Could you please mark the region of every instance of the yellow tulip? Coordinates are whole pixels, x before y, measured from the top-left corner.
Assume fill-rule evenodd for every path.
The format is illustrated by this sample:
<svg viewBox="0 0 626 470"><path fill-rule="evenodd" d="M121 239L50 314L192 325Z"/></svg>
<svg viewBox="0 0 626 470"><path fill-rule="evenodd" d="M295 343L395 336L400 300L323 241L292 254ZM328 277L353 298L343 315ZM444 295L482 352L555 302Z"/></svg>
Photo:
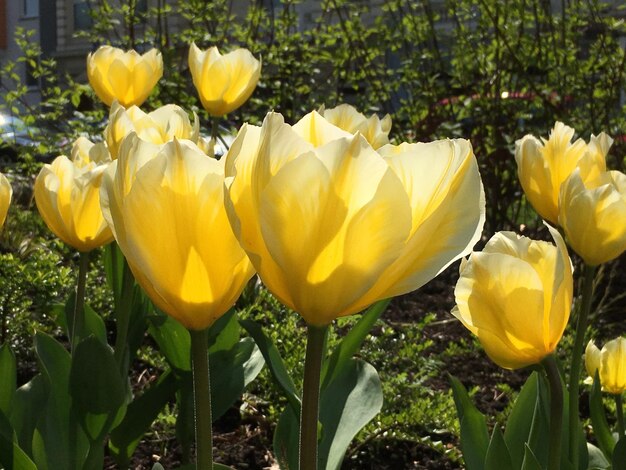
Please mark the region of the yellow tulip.
<svg viewBox="0 0 626 470"><path fill-rule="evenodd" d="M86 252L112 241L113 237L101 213L99 192L103 173L110 162L100 144L92 145L85 139L80 139L74 144L72 152L75 160L71 160L64 156L59 156L50 164L45 164L36 178L34 190L35 200L40 213L50 230L64 242L82 252ZM91 157L102 160L91 160Z"/></svg>
<svg viewBox="0 0 626 470"><path fill-rule="evenodd" d="M189 329L204 330L232 306L255 271L232 232L224 206L224 163L207 157L196 145L189 141L175 139L159 149L132 134L123 143L119 157L106 172L102 190L102 210L137 280L157 306Z"/></svg>
<svg viewBox="0 0 626 470"><path fill-rule="evenodd" d="M147 114L135 105L127 109L115 102L114 102L110 112L109 121L104 131L104 136L113 159L117 158L122 140L133 131L138 137L145 141L158 145L162 145L176 138L190 140L197 144L199 137L199 121L195 111L193 125L184 109L176 105L165 105Z"/></svg>
<svg viewBox="0 0 626 470"><path fill-rule="evenodd" d="M90 83L96 94L108 107L116 100L126 107L134 105L139 106L145 101L163 74L163 60L160 52L153 48L142 55L133 50L127 51L109 46L101 46L98 50L88 55L87 60L87 75Z"/></svg>
<svg viewBox="0 0 626 470"><path fill-rule="evenodd" d="M589 265L598 265L616 258L626 250L626 175L617 171L604 172L592 181L584 181L579 170L575 170L562 186L561 191L559 223L563 228L567 239L570 245L583 259Z"/></svg>
<svg viewBox="0 0 626 470"><path fill-rule="evenodd" d="M479 238L484 220L484 196L476 161L469 142L462 139L382 147L377 153L360 134L352 135L332 125L314 111L293 126L286 125L280 114L268 113L261 128L244 124L226 157L227 210L235 232L266 286L286 305L299 312L310 325L323 326L340 316L357 313L375 301L411 291L426 283L459 257L467 253Z"/></svg>
<svg viewBox="0 0 626 470"><path fill-rule="evenodd" d="M347 104L342 104L334 108L326 109L323 107L318 111L324 118L332 124L352 134L359 132L363 135L373 148L377 149L389 143L388 135L391 129L391 116L388 114L381 120L375 113L368 118L353 107Z"/></svg>
<svg viewBox="0 0 626 470"><path fill-rule="evenodd" d="M4 222L5 222L12 197L12 188L8 180L4 174L0 173L0 228L4 226Z"/></svg>
<svg viewBox="0 0 626 470"><path fill-rule="evenodd" d="M225 55L221 55L216 46L203 51L192 42L189 51L188 62L194 85L198 93L203 106L212 116L221 116L229 113L240 107L252 94L259 80L261 69L261 62L252 56L249 50L242 48L237 49Z"/></svg>
<svg viewBox="0 0 626 470"><path fill-rule="evenodd" d="M556 247L550 243L521 237L511 232L500 232L494 235L481 252L473 253L469 259L461 263L460 278L455 289L456 305L452 312L480 341L489 357L500 366L507 369L515 369L538 363L553 352L561 338L569 318L573 292L572 268L564 241L556 229L548 227L556 243Z"/></svg>
<svg viewBox="0 0 626 470"><path fill-rule="evenodd" d="M561 185L576 168L580 168L583 179L592 179L606 169L605 158L611 139L605 134L592 138L592 143L589 147L581 138L571 143L575 130L557 121L548 140L539 140L530 134L516 142L515 157L518 169L518 175L523 189L529 201L542 218L554 224L558 223L559 205L559 194Z"/></svg>
<svg viewBox="0 0 626 470"><path fill-rule="evenodd" d="M598 372L602 389L612 394L622 394L626 389L626 338L622 337L609 341L603 346L601 350L597 348L593 341L589 341L585 351L585 365L590 378L587 382L593 383L593 378L597 370Z"/></svg>

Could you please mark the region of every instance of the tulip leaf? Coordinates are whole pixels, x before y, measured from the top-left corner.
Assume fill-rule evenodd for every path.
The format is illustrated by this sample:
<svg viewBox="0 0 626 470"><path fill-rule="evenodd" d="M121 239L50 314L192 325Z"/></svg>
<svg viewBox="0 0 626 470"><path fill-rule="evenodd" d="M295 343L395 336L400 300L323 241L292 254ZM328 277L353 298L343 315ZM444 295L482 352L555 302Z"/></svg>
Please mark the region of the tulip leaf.
<svg viewBox="0 0 626 470"><path fill-rule="evenodd" d="M240 326L234 309L230 309L226 314L221 317L209 328L208 338L209 352L215 352L223 350L229 350L237 344L240 338Z"/></svg>
<svg viewBox="0 0 626 470"><path fill-rule="evenodd" d="M161 352L172 367L181 371L191 371L190 354L190 335L186 328L182 326L179 322L160 312L156 312L148 317L148 331L157 344Z"/></svg>
<svg viewBox="0 0 626 470"><path fill-rule="evenodd" d="M223 415L241 395L246 386L254 380L263 367L264 362L263 356L252 338L244 338L229 350L219 350L209 354L212 418L213 422Z"/></svg>
<svg viewBox="0 0 626 470"><path fill-rule="evenodd" d="M19 445L28 455L32 455L32 445L33 437L39 418L43 413L47 402L49 391L49 387L44 378L41 374L37 374L34 378L16 390L10 414L10 419L18 438Z"/></svg>
<svg viewBox="0 0 626 470"><path fill-rule="evenodd" d="M37 470L37 467L24 451L19 447L15 433L8 419L4 413L0 410L0 468L7 470Z"/></svg>
<svg viewBox="0 0 626 470"><path fill-rule="evenodd" d="M239 322L254 340L259 348L272 375L277 382L284 391L289 402L294 411L299 414L300 406L300 400L294 384L277 349L270 339L265 335L260 325L252 320L240 320Z"/></svg>
<svg viewBox="0 0 626 470"><path fill-rule="evenodd" d="M33 435L33 457L39 469L53 469L80 468L89 448L88 441L71 408L71 398L69 392L69 380L71 364L71 359L69 354L62 345L49 336L38 332L35 336L35 350L40 361L43 376L50 391L45 407L38 421L36 430ZM93 370L93 364L89 364L89 370Z"/></svg>
<svg viewBox="0 0 626 470"><path fill-rule="evenodd" d="M120 468L127 468L133 452L146 431L157 417L159 413L174 395L177 389L177 380L174 374L169 370L160 376L159 380L141 395L130 403L126 411L124 418L118 426L114 428L110 435L109 446L114 457Z"/></svg>
<svg viewBox="0 0 626 470"><path fill-rule="evenodd" d="M487 450L484 467L485 470L491 470L514 469L510 453L500 428L496 426L493 431L491 439Z"/></svg>
<svg viewBox="0 0 626 470"><path fill-rule="evenodd" d="M590 470L605 470L610 469L611 465L601 450L597 447L590 443L586 443L587 446L589 458L588 466L586 467Z"/></svg>
<svg viewBox="0 0 626 470"><path fill-rule="evenodd" d="M120 299L122 294L123 279L124 271L125 259L121 250L116 242L113 242L105 246L104 253L102 257L107 283L113 293L116 310L119 308Z"/></svg>
<svg viewBox="0 0 626 470"><path fill-rule="evenodd" d="M106 328L103 320L89 305L84 304L84 324L81 338L90 335L96 336L102 343L107 344ZM71 293L64 307L60 305L54 307L53 311L56 315L57 322L66 332L68 338L72 337L73 320L75 300L75 293Z"/></svg>
<svg viewBox="0 0 626 470"><path fill-rule="evenodd" d="M273 450L281 470L297 470L299 466L299 417L299 408L297 412L290 406L287 406L280 416L273 437Z"/></svg>
<svg viewBox="0 0 626 470"><path fill-rule="evenodd" d="M607 458L611 458L615 444L615 439L614 439L607 421L604 407L602 399L602 394L598 371L596 371L593 384L590 393L589 397L590 415L595 436L601 450Z"/></svg>
<svg viewBox="0 0 626 470"><path fill-rule="evenodd" d="M464 386L454 377L450 375L450 380L457 413L459 417L461 432L461 446L467 470L483 470L489 444L489 437L485 417L473 404Z"/></svg>
<svg viewBox="0 0 626 470"><path fill-rule="evenodd" d="M524 449L524 457L522 465L521 470L544 470L544 469L533 452L527 444Z"/></svg>
<svg viewBox="0 0 626 470"><path fill-rule="evenodd" d="M612 470L626 470L626 438L621 437L616 444L613 450L612 461Z"/></svg>
<svg viewBox="0 0 626 470"><path fill-rule="evenodd" d="M319 468L327 470L339 470L346 451L355 435L372 419L380 412L383 402L382 388L378 374L375 368L366 362L358 359L351 359L343 366L341 370L321 393L320 404L321 439L319 443Z"/></svg>
<svg viewBox="0 0 626 470"><path fill-rule="evenodd" d="M375 323L380 317L387 307L391 299L386 299L378 302L365 311L357 323L351 329L334 350L328 360L324 362L321 376L322 378L322 390L340 373L342 368L348 365L351 358L356 354Z"/></svg>
<svg viewBox="0 0 626 470"><path fill-rule="evenodd" d="M538 397L538 376L537 372L533 372L527 380L516 399L508 419L504 433L504 438L510 453L513 468L520 469L524 458L524 445L529 442L529 437Z"/></svg>
<svg viewBox="0 0 626 470"><path fill-rule="evenodd" d="M535 410L533 414L531 427L529 433L527 445L532 452L533 457L542 461L547 461L549 449L549 412L550 400L548 392L548 386L544 376L539 376L537 383L537 396ZM528 459L525 452L524 460ZM565 405L563 409L567 409Z"/></svg>
<svg viewBox="0 0 626 470"><path fill-rule="evenodd" d="M17 369L15 356L8 344L0 345L0 412L4 412L7 416L11 408L17 385Z"/></svg>

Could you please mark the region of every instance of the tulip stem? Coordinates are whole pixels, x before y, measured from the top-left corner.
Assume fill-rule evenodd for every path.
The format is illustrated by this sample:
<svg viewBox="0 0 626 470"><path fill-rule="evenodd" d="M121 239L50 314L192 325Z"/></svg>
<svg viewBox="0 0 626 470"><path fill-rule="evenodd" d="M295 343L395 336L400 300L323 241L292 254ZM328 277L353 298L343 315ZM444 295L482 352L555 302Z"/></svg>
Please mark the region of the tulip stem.
<svg viewBox="0 0 626 470"><path fill-rule="evenodd" d="M569 415L569 456L571 461L575 463L578 462L578 441L580 433L579 408L579 397L580 375L582 363L583 347L593 293L593 284L595 272L595 266L585 265L581 306L578 313L574 344L572 352L570 375L569 376L569 393L568 397Z"/></svg>
<svg viewBox="0 0 626 470"><path fill-rule="evenodd" d="M71 338L71 350L73 354L77 345L80 340L81 335L84 328L84 303L86 282L89 260L89 252L80 252L79 263L79 271L77 279L76 295L74 301L74 308L72 321Z"/></svg>
<svg viewBox="0 0 626 470"><path fill-rule="evenodd" d="M128 332L133 300L134 278L126 260L123 260L124 265L122 273L122 289L118 306L117 317L117 332L114 351L114 356L123 376L125 376L128 368Z"/></svg>
<svg viewBox="0 0 626 470"><path fill-rule="evenodd" d="M300 429L299 470L317 470L318 424L318 417L320 386L320 377L324 346L328 325L321 326L307 325L307 340L302 398L302 407L300 415Z"/></svg>
<svg viewBox="0 0 626 470"><path fill-rule="evenodd" d="M550 433L548 470L560 470L560 464L562 435L563 413L563 391L561 379L555 356L551 354L542 361L548 380L550 388Z"/></svg>
<svg viewBox="0 0 626 470"><path fill-rule="evenodd" d="M624 417L623 408L622 393L614 394L615 399L616 409L617 420L618 436L618 440L622 439L625 433Z"/></svg>
<svg viewBox="0 0 626 470"><path fill-rule="evenodd" d="M210 388L209 366L208 347L208 328L200 331L189 329L191 340L191 357L193 377L194 401L195 432L196 442L196 470L211 470L213 466L212 437L211 397Z"/></svg>

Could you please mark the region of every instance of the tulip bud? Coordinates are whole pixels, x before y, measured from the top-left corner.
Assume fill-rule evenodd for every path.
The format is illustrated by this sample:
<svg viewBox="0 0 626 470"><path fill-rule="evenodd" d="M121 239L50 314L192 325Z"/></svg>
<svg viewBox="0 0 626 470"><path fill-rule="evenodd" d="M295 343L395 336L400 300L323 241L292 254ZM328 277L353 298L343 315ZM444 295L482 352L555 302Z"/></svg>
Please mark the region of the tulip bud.
<svg viewBox="0 0 626 470"><path fill-rule="evenodd" d="M226 156L227 211L235 232L266 286L286 305L299 312L310 325L323 326L340 316L357 313L375 301L411 291L426 283L456 259L469 251L480 235L484 221L484 196L476 162L469 142L465 140L445 140L424 144L386 145L376 152L359 133L352 135L334 126L314 111L293 126L286 125L280 114L268 113L261 128L244 125Z"/></svg>
<svg viewBox="0 0 626 470"><path fill-rule="evenodd" d="M117 241L139 283L158 307L190 329L204 330L232 306L253 274L252 265L232 232L224 206L224 177L223 162L208 158L193 142L175 140L158 149L132 135L124 141L118 160L106 171L102 191L102 208L106 218L113 228Z"/></svg>
<svg viewBox="0 0 626 470"><path fill-rule="evenodd" d="M507 369L515 369L538 363L545 357L553 353L562 335L569 318L573 292L572 268L565 244L557 230L549 227L557 247L547 242L536 241L508 232L500 232L494 235L482 251L473 253L468 261L462 263L459 280L455 289L456 305L452 312L480 341L489 357L498 365Z"/></svg>
<svg viewBox="0 0 626 470"><path fill-rule="evenodd" d="M220 54L216 46L203 51L192 42L189 51L188 62L194 85L198 93L203 106L212 116L221 116L229 113L240 107L250 97L258 82L261 70L261 62L252 56L249 50L241 48L224 55Z"/></svg>
<svg viewBox="0 0 626 470"><path fill-rule="evenodd" d="M163 106L147 114L135 105L127 109L114 102L110 112L109 121L104 131L104 136L113 159L117 158L121 143L131 132L135 132L140 139L158 145L162 145L176 138L190 140L197 144L199 137L199 121L195 111L193 125L184 109L172 104Z"/></svg>
<svg viewBox="0 0 626 470"><path fill-rule="evenodd" d="M581 256L586 264L593 266L604 263L616 258L626 250L626 175L617 171L604 172L592 181L584 181L578 168L565 182L561 188L559 223L563 228L567 239L573 250Z"/></svg>
<svg viewBox="0 0 626 470"><path fill-rule="evenodd" d="M611 394L621 395L626 389L626 338L621 337L616 339L609 341L603 346L601 350L596 347L593 341L589 341L585 353L585 365L592 382L597 370L598 372L602 389Z"/></svg>
<svg viewBox="0 0 626 470"><path fill-rule="evenodd" d="M4 226L9 207L11 202L12 194L12 188L8 180L4 174L0 173L0 228Z"/></svg>
<svg viewBox="0 0 626 470"><path fill-rule="evenodd" d="M106 161L106 155L98 144L94 145L79 139L72 148L73 161L64 156L59 156L50 164L44 165L36 178L34 190L35 200L39 211L49 229L64 242L82 252L86 252L110 242L114 238L103 217L100 208L99 193L102 175L110 160ZM92 153L103 161L91 161L90 157Z"/></svg>
<svg viewBox="0 0 626 470"><path fill-rule="evenodd" d="M516 143L515 157L518 169L518 175L523 189L529 201L542 218L554 224L558 224L559 204L559 194L561 185L576 168L580 168L584 179L593 178L606 169L604 147L599 145L590 150L581 138L571 143L575 130L560 122L556 122L548 140L539 140L531 135L527 135ZM608 137L603 134L598 139L605 141Z"/></svg>
<svg viewBox="0 0 626 470"><path fill-rule="evenodd" d="M107 106L111 106L115 99L125 107L134 105L139 106L145 101L163 74L163 63L161 53L154 48L142 55L133 50L127 51L109 46L101 46L98 50L88 55L87 60L87 73L89 81L96 94Z"/></svg>
<svg viewBox="0 0 626 470"><path fill-rule="evenodd" d="M375 113L368 118L353 107L347 104L343 104L331 109L320 108L319 113L330 123L352 134L360 132L375 150L389 143L388 135L391 129L391 116L388 114L381 120Z"/></svg>

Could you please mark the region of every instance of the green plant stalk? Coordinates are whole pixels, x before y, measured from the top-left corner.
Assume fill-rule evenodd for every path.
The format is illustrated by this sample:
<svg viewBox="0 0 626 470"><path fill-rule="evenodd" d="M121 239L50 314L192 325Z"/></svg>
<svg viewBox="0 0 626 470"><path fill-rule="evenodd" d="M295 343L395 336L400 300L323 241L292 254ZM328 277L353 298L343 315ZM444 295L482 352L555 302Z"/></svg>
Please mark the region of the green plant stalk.
<svg viewBox="0 0 626 470"><path fill-rule="evenodd" d="M570 373L569 376L569 392L568 397L569 415L569 457L572 462L578 462L578 444L580 423L579 418L579 398L580 376L584 342L593 293L593 283L595 271L595 266L585 265L581 308L579 309L575 336L575 340L572 352Z"/></svg>
<svg viewBox="0 0 626 470"><path fill-rule="evenodd" d="M550 434L548 470L560 470L560 465L562 434L563 408L563 392L560 373L559 372L555 357L552 353L542 361L548 380L550 388Z"/></svg>
<svg viewBox="0 0 626 470"><path fill-rule="evenodd" d="M328 326L321 326L307 325L307 340L302 398L302 405L300 417L299 470L317 470L318 448L318 419L320 388L320 377L326 333Z"/></svg>
<svg viewBox="0 0 626 470"><path fill-rule="evenodd" d="M212 470L213 465L212 442L212 424L209 367L208 346L208 328L200 331L193 330L189 330L191 341L191 357L193 377L194 406L196 448L196 470Z"/></svg>
<svg viewBox="0 0 626 470"><path fill-rule="evenodd" d="M624 419L623 406L622 393L614 395L616 407L617 424L618 434L618 440L620 440L624 437L625 431Z"/></svg>
<svg viewBox="0 0 626 470"><path fill-rule="evenodd" d="M126 360L128 348L128 332L133 299L134 278L126 260L124 260L123 280L121 296L118 307L116 322L117 331L114 350L114 357L118 365L123 376L125 376L127 371L127 365Z"/></svg>
<svg viewBox="0 0 626 470"><path fill-rule="evenodd" d="M71 349L73 354L77 345L80 340L80 336L84 326L84 303L86 282L89 260L89 252L80 252L79 265L79 271L77 281L76 293L74 307L72 322L71 343Z"/></svg>

